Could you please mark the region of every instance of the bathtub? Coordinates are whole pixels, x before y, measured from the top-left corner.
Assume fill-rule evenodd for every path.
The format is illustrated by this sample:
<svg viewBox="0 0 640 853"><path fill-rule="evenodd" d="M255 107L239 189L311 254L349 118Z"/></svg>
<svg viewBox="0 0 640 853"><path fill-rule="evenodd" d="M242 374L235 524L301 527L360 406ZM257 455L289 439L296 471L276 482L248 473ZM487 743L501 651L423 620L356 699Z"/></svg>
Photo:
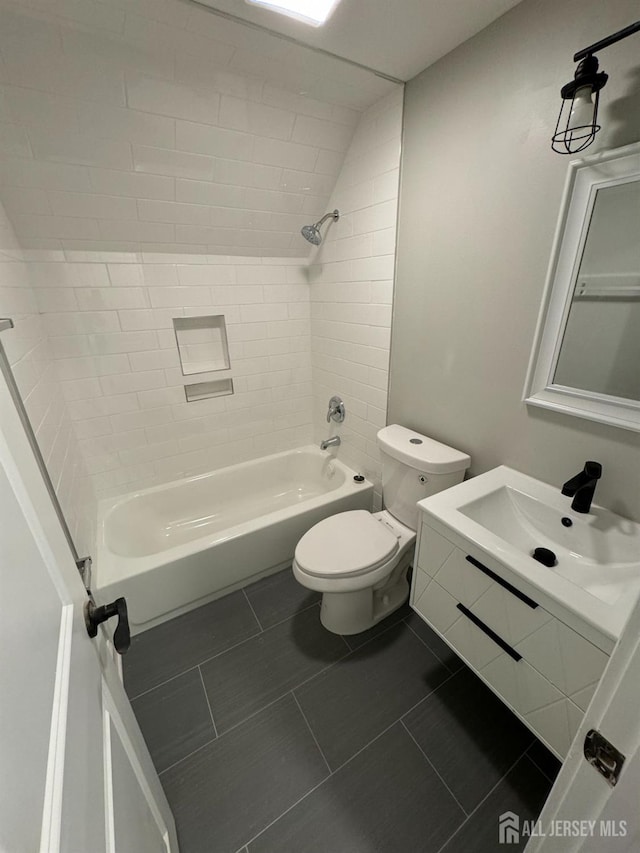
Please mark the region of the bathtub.
<svg viewBox="0 0 640 853"><path fill-rule="evenodd" d="M132 634L138 633L289 565L299 538L316 522L334 513L354 509L371 509L374 486L367 481L354 482L354 471L316 447L311 446L272 455L212 472L98 502L98 545L93 587L100 604L125 595Z"/></svg>

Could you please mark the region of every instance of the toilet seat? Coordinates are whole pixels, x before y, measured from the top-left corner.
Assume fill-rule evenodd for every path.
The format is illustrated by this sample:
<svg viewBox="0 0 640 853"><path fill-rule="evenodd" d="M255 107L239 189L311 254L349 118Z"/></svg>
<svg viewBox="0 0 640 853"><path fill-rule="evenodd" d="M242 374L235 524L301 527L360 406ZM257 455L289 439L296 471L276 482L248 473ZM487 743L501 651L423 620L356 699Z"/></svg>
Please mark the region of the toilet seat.
<svg viewBox="0 0 640 853"><path fill-rule="evenodd" d="M398 536L394 534L388 526L366 510L353 510L334 515L319 522L300 539L295 551L295 561L300 569L307 574L320 578L346 578L366 574L388 563L399 549Z"/></svg>

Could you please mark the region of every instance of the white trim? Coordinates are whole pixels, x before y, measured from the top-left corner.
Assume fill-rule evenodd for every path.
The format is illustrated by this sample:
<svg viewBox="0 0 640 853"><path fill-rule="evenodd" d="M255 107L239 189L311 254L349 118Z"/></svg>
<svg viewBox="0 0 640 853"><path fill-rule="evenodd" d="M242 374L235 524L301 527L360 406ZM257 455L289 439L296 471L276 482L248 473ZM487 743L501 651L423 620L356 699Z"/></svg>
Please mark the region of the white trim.
<svg viewBox="0 0 640 853"><path fill-rule="evenodd" d="M110 853L118 853L115 848L115 833L113 795L113 787L111 745L111 724L119 737L134 774L146 801L160 834L166 845L167 853L171 853L168 827L159 808L155 797L143 768L138 759L136 751L126 726L119 713L106 680L103 675L102 682L102 700L107 729L105 733L105 751L108 746L109 754L105 756L105 773L109 773L108 785L105 783L105 791L109 792L105 799L105 806L107 810L107 826L109 831L109 821L114 831L113 839L107 831L108 844L107 849ZM112 840L113 847L108 846Z"/></svg>
<svg viewBox="0 0 640 853"><path fill-rule="evenodd" d="M115 822L113 792L113 782L111 736L111 717L105 705L104 690L102 694L103 702L103 742L104 792L105 826L106 853L117 853L115 846Z"/></svg>
<svg viewBox="0 0 640 853"><path fill-rule="evenodd" d="M561 346L563 333L571 305L583 250L597 191L606 187L640 180L640 143L602 153L570 163L562 199L561 212L556 229L548 272L522 399L528 404L557 411L625 429L640 431L640 402L554 384L553 379Z"/></svg>
<svg viewBox="0 0 640 853"><path fill-rule="evenodd" d="M61 614L55 684L54 688L48 756L40 842L40 853L57 853L60 848L60 840L62 821L62 809L68 702L70 679L74 605L69 604L62 607Z"/></svg>

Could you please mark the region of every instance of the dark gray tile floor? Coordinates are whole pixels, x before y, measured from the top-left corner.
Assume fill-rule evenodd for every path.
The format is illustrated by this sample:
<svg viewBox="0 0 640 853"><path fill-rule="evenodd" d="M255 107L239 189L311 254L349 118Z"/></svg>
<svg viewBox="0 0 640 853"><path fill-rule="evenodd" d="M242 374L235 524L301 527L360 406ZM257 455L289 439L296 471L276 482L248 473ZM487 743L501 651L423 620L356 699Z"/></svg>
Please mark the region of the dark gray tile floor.
<svg viewBox="0 0 640 853"><path fill-rule="evenodd" d="M288 569L134 638L125 662L125 685L175 816L182 853L493 853L497 848L498 816L509 809L529 820L538 815L560 764L407 606L361 636L341 638L324 630L319 622L319 597L298 585Z"/></svg>

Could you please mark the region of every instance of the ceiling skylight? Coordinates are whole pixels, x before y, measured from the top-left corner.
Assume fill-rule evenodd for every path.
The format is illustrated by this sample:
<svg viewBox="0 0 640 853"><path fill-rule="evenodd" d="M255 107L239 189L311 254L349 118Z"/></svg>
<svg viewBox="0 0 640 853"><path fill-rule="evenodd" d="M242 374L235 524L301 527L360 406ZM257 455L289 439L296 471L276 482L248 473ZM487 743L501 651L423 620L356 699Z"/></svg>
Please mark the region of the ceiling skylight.
<svg viewBox="0 0 640 853"><path fill-rule="evenodd" d="M246 0L247 3L267 8L316 27L323 25L331 15L340 0Z"/></svg>

